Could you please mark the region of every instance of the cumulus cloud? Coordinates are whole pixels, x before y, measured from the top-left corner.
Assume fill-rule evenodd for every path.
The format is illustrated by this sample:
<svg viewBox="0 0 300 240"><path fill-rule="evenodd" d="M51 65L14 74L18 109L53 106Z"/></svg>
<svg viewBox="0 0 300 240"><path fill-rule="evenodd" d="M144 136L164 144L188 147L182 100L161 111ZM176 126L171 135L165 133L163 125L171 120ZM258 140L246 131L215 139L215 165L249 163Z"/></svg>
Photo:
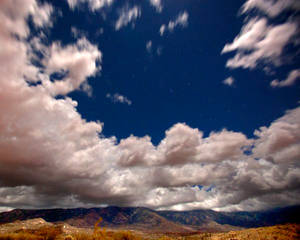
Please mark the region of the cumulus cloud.
<svg viewBox="0 0 300 240"><path fill-rule="evenodd" d="M56 73L60 73L60 78L63 78L58 80L52 81L44 75L41 80L46 89L47 89L54 95L65 95L74 90L78 89L84 82L83 89L90 90L86 82L87 77L95 76L95 75L101 68L99 64L97 67L97 61L101 61L101 53L96 46L92 45L86 38L81 38L73 45L67 45L66 47L62 47L60 43L56 42L52 44L49 50L49 55L43 60L45 68L46 73L49 75Z"/></svg>
<svg viewBox="0 0 300 240"><path fill-rule="evenodd" d="M121 28L126 26L131 22L135 21L137 18L141 16L141 9L137 6L133 6L135 7L130 8L127 6L126 6L121 9L120 8L119 17L115 24L115 28L116 30L120 30Z"/></svg>
<svg viewBox="0 0 300 240"><path fill-rule="evenodd" d="M41 27L48 26L46 25L51 26L52 22L50 21L50 17L53 12L53 8L50 4L44 3L46 4L40 5L39 4L34 7L37 8L33 10L34 14L33 15L33 21L36 26Z"/></svg>
<svg viewBox="0 0 300 240"><path fill-rule="evenodd" d="M123 103L129 105L133 104L131 103L133 102L126 97L117 93L113 94L113 95L109 93L105 95L107 96L106 97L110 99L112 102L117 103Z"/></svg>
<svg viewBox="0 0 300 240"><path fill-rule="evenodd" d="M29 29L27 25L26 20L29 16L31 16L36 27L40 27L49 26L52 24L50 17L53 11L53 7L48 4L41 4L33 0L29 0L25 2L23 1L17 1L3 0L0 4L2 10L0 14L0 18L2 35L2 37L5 31L8 35L8 28L11 33L16 34L20 37L26 37L29 33ZM16 9L16 2L19 5Z"/></svg>
<svg viewBox="0 0 300 240"><path fill-rule="evenodd" d="M230 86L232 86L234 83L235 79L233 77L230 77L226 78L223 82L223 84Z"/></svg>
<svg viewBox="0 0 300 240"><path fill-rule="evenodd" d="M74 9L76 7L78 7L83 4L88 4L89 8L93 11L98 10L106 6L110 6L114 1L115 0L67 0L68 3L70 7Z"/></svg>
<svg viewBox="0 0 300 240"><path fill-rule="evenodd" d="M161 36L163 36L166 30L170 31L170 32L174 31L175 27L179 26L184 27L186 27L188 25L188 21L189 15L186 11L179 13L175 20L169 21L170 22L166 25L164 24L161 26L159 31Z"/></svg>
<svg viewBox="0 0 300 240"><path fill-rule="evenodd" d="M292 70L289 74L288 76L285 80L279 81L276 79L271 82L271 86L274 87L285 87L294 85L296 81L300 78L300 69L295 69L297 70Z"/></svg>
<svg viewBox="0 0 300 240"><path fill-rule="evenodd" d="M191 128L185 124L178 123L165 132L165 137L156 148L152 145L150 137L138 138L132 136L120 142L120 146L122 147L122 153L119 161L120 165L131 165L133 161L136 165L155 166L161 166L165 165L169 166L182 165L190 163L206 163L221 162L229 159L234 160L239 158L243 153L243 147L247 146L250 142L243 134L223 130L220 132L212 132L207 138L203 138L203 133L196 129Z"/></svg>
<svg viewBox="0 0 300 240"><path fill-rule="evenodd" d="M299 146L300 138L300 108L292 109L272 123L255 131L256 138L250 140L243 133L226 130L212 132L206 137L200 130L179 122L165 132L165 136L158 145L154 145L149 136L140 137L132 136L118 141L115 137L108 138L102 135L103 124L99 122L87 121L77 111L77 102L65 95L77 89L101 68L96 63L102 55L99 49L83 37L73 44L63 45L57 42L50 43L48 47L43 45L40 34L29 40L23 40L30 32L25 20L32 14L32 8L26 4L21 8L15 8L13 1L0 1L0 46L3 46L0 56L0 198L1 210L13 208L34 208L92 206L102 206L106 204L134 206L144 206L159 209L173 209L180 210L200 208L215 209L255 210L275 206L299 204L300 194ZM33 65L30 60L34 55L33 47L43 52L41 59L42 66ZM51 80L51 75L60 75L60 79ZM58 80L68 87L58 85ZM8 14L8 11L16 11L16 14ZM36 1L31 1L32 6L37 5ZM55 94L62 94L58 99ZM79 67L82 72L77 73Z"/></svg>
<svg viewBox="0 0 300 240"><path fill-rule="evenodd" d="M264 158L273 162L278 163L285 163L294 162L300 159L300 121L298 120L300 116L300 108L298 108L288 112L284 117L280 118L271 124L269 128L265 127L261 127L259 130L255 131L255 135L259 137L258 138L255 143L255 147L253 150L254 155L257 157Z"/></svg>

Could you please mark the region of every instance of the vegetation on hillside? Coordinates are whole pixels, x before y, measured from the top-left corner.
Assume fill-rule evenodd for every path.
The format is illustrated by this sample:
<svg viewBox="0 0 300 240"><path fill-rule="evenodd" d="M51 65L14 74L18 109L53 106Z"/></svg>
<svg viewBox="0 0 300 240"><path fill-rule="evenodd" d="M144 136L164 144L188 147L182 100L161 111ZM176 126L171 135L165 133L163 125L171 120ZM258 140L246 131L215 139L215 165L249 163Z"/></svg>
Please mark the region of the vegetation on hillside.
<svg viewBox="0 0 300 240"><path fill-rule="evenodd" d="M238 231L232 231L225 233L164 233L166 234L145 233L130 231L108 230L99 226L102 220L101 217L95 224L93 230L89 229L85 229L73 228L72 231L65 231L65 225L46 225L39 228L29 229L21 228L14 232L0 233L0 240L143 240L141 239L150 240L292 240L300 239L300 224L288 224L269 227L254 228Z"/></svg>

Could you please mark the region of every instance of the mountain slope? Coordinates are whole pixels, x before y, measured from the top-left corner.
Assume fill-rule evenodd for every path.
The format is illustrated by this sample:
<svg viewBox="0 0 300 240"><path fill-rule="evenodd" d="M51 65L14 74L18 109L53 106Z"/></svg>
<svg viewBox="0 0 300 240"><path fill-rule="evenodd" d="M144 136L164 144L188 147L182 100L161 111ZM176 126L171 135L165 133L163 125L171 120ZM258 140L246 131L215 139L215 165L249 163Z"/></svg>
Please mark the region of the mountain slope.
<svg viewBox="0 0 300 240"><path fill-rule="evenodd" d="M266 211L254 212L218 212L210 210L204 210L184 211L180 212L172 211L161 211L159 214L169 220L175 222L183 224L197 226L203 224L207 222L214 221L219 224L228 224L234 226L245 227L247 228L252 227L269 226L277 224L290 223L299 223L300 221L299 217L300 215L300 206L292 206L294 207L279 208Z"/></svg>

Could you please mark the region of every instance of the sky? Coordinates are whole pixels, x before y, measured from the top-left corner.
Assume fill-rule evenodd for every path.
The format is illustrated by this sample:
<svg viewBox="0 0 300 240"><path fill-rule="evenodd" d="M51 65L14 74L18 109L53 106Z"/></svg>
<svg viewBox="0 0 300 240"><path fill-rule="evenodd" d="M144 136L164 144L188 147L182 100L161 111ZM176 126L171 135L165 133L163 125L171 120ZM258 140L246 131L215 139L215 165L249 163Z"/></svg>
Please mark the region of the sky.
<svg viewBox="0 0 300 240"><path fill-rule="evenodd" d="M291 0L57 0L1 0L0 5L0 212L18 208L60 208L117 206L141 206L159 210L177 210L210 209L221 211L252 211L300 204L300 25L300 2Z"/></svg>

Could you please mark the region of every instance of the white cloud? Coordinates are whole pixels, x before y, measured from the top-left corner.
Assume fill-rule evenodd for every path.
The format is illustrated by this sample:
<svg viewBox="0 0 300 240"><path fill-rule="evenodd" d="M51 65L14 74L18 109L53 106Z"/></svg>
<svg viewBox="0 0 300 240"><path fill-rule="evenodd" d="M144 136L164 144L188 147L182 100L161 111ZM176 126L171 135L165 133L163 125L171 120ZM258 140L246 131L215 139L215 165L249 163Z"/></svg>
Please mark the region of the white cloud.
<svg viewBox="0 0 300 240"><path fill-rule="evenodd" d="M88 122L79 114L76 108L78 103L69 97L56 98L54 94L66 94L79 88L89 76L93 76L99 69L95 63L101 55L100 50L86 39L80 39L76 43L63 46L56 41L48 46L43 45L39 34L30 42L14 37L13 33L25 37L30 33L25 21L31 13L31 8L26 5L17 9L12 1L0 1L0 45L2 49L0 56L0 198L1 210L13 208L34 208L92 206L103 204L145 206L155 208L175 209L179 210L201 208L253 210L273 206L299 204L300 195L299 191L300 181L299 176L300 108L293 109L267 127L263 127L255 132L257 139L248 139L243 133L225 130L213 132L206 136L198 129L179 122L166 131L165 136L157 146L153 145L149 136L141 137L131 136L118 142L115 137L107 138L101 135L103 124L94 121ZM62 77L63 88L56 86L56 81L47 84L50 73L62 70L69 73ZM43 51L43 67L34 66L30 61L34 54L33 47ZM244 150L252 148L253 153L244 154ZM17 12L13 15L7 14L10 9ZM126 103L126 97L116 97ZM42 74L42 83L37 82ZM37 84L27 84L34 80ZM204 186L200 190L195 185ZM38 3L31 1L33 5Z"/></svg>
<svg viewBox="0 0 300 240"><path fill-rule="evenodd" d="M122 140L120 144L122 147L123 152L120 159L120 164L123 165L132 164L132 160L137 165L153 166L164 165L170 166L181 165L191 163L208 163L221 162L228 159L233 160L238 159L243 153L242 148L251 142L242 134L223 130L217 133L212 132L208 138L202 138L202 133L197 129L193 129L186 125L178 123L168 130L166 132L166 136L157 147L154 147L151 142L149 137L143 138L137 138L132 136L127 139Z"/></svg>
<svg viewBox="0 0 300 240"><path fill-rule="evenodd" d="M240 67L245 68L255 68L259 62L269 62L277 65L281 64L281 57L284 49L288 43L290 43L292 37L296 35L297 31L297 24L293 22L289 22L278 25L273 26L267 24L267 20L264 18L260 19L254 18L249 21L243 28L240 34L234 39L233 43L225 45L221 53L228 53L226 52L236 51L236 55L231 59L228 60L226 66L230 68L236 68Z"/></svg>
<svg viewBox="0 0 300 240"><path fill-rule="evenodd" d="M134 21L139 17L141 16L141 9L137 6L133 6L135 7L130 8L127 6L120 10L119 17L115 24L115 29L118 30L122 28L123 27L127 26L130 22Z"/></svg>
<svg viewBox="0 0 300 240"><path fill-rule="evenodd" d="M226 78L223 82L223 84L230 86L232 86L234 83L235 79L233 77L230 77Z"/></svg>
<svg viewBox="0 0 300 240"><path fill-rule="evenodd" d="M292 0L279 0L275 1L271 0L247 0L240 10L244 14L248 14L245 19L245 23L241 31L232 43L226 44L222 50L222 54L229 52L235 51L235 56L227 61L226 66L230 68L239 68L239 67L252 69L262 64L266 65L271 64L277 66L285 63L284 59L288 53L283 52L287 46L296 46L299 41L299 26L298 21L294 14L282 17L281 21L275 24L275 22L270 23L270 19L279 15L287 10L291 10L293 12L300 10L300 4ZM254 12L250 16L249 10L259 10ZM260 13L266 13L263 17Z"/></svg>
<svg viewBox="0 0 300 240"><path fill-rule="evenodd" d="M163 35L166 29L166 25L164 23L160 28L160 30L159 30L161 37Z"/></svg>
<svg viewBox="0 0 300 240"><path fill-rule="evenodd" d="M73 36L75 39L80 38L82 38L86 36L87 34L86 32L77 28L73 26L72 28L71 26L71 32Z"/></svg>
<svg viewBox="0 0 300 240"><path fill-rule="evenodd" d="M185 11L181 13L180 13L175 20L176 21L170 21L168 25L168 29L171 31L173 31L176 26L179 25L183 27L187 26L188 22L188 18L189 16L187 12Z"/></svg>
<svg viewBox="0 0 300 240"><path fill-rule="evenodd" d="M60 73L63 75L63 78L55 81L51 81L47 76L43 76L42 81L43 85L54 95L65 95L72 91L76 90L86 82L87 77L95 76L95 74L102 68L99 66L97 66L97 61L101 61L101 53L96 46L92 45L86 38L81 38L73 45L67 45L66 47L62 47L60 43L58 42L53 43L49 51L49 55L43 60L46 70L47 74ZM85 84L85 88L90 89L86 86Z"/></svg>
<svg viewBox="0 0 300 240"><path fill-rule="evenodd" d="M13 208L7 207L0 207L0 213L3 212L7 212L13 210Z"/></svg>
<svg viewBox="0 0 300 240"><path fill-rule="evenodd" d="M33 10L33 22L34 22L36 26L42 27L47 26L51 26L52 22L50 21L50 17L53 12L53 8L52 5L46 3L42 5L36 5L35 8L37 8Z"/></svg>
<svg viewBox="0 0 300 240"><path fill-rule="evenodd" d="M185 27L188 25L188 21L189 15L186 11L179 13L175 20L171 21L169 21L168 25L163 24L160 28L159 33L160 31L160 35L163 36L165 31L168 30L171 32L178 26Z"/></svg>
<svg viewBox="0 0 300 240"><path fill-rule="evenodd" d="M253 150L255 156L266 159L272 161L276 163L282 163L297 162L300 158L300 107L288 112L285 116L273 122L269 128L265 127L261 127L259 130L255 131L255 135L259 137L255 142L255 147Z"/></svg>
<svg viewBox="0 0 300 240"><path fill-rule="evenodd" d="M296 69L291 71L286 79L281 81L275 80L272 81L271 84L272 87L285 87L294 85L296 81L300 78L300 69Z"/></svg>
<svg viewBox="0 0 300 240"><path fill-rule="evenodd" d="M264 18L260 19L255 18L253 19L252 19L245 25L243 27L240 34L234 39L233 43L229 44L226 44L222 51L222 53L224 53L232 51L239 49L250 50L254 47L253 46L257 44L257 42L261 41L265 36L266 31L269 30L267 26L267 19Z"/></svg>
<svg viewBox="0 0 300 240"><path fill-rule="evenodd" d="M32 16L35 26L38 27L50 26L52 23L50 17L53 11L53 7L48 4L39 4L34 0L22 1L18 1L18 7L16 7L15 3L10 0L2 0L0 4L2 11L1 10L0 21L2 34L4 34L3 30L7 33L8 28L11 33L16 34L20 37L25 37L29 34L29 29L26 23L27 17Z"/></svg>
<svg viewBox="0 0 300 240"><path fill-rule="evenodd" d="M150 53L152 50L152 41L151 40L147 42L146 45L146 50Z"/></svg>
<svg viewBox="0 0 300 240"><path fill-rule="evenodd" d="M85 3L88 4L89 8L93 11L98 10L106 6L110 6L115 1L113 0L67 0L68 3L70 7L71 8L75 9L73 8L80 6L80 5Z"/></svg>
<svg viewBox="0 0 300 240"><path fill-rule="evenodd" d="M105 95L107 96L106 97L110 99L112 102L117 103L124 103L128 105L131 105L132 103L133 102L126 97L117 93L113 94L113 95L109 93Z"/></svg>
<svg viewBox="0 0 300 240"><path fill-rule="evenodd" d="M150 0L150 4L155 7L158 12L161 12L163 8L162 5L161 0Z"/></svg>
<svg viewBox="0 0 300 240"><path fill-rule="evenodd" d="M300 4L298 1L290 0L279 0L275 1L271 0L249 0L243 5L242 10L242 12L245 13L251 10L252 9L258 9L263 12L264 12L271 17L275 17L280 14L284 11L288 9L300 10Z"/></svg>

